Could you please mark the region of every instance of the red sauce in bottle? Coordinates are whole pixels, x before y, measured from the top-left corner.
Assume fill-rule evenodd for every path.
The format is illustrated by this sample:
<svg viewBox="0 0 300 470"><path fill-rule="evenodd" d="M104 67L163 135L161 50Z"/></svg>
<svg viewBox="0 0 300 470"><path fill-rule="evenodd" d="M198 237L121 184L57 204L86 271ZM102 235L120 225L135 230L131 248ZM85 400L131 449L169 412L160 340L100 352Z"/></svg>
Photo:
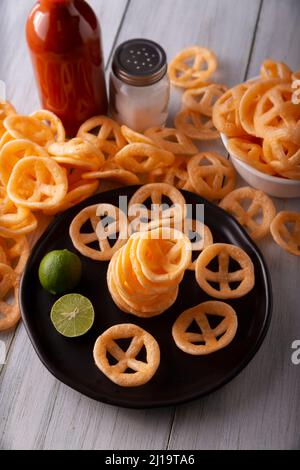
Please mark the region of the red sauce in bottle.
<svg viewBox="0 0 300 470"><path fill-rule="evenodd" d="M101 31L96 15L85 0L40 0L34 7L27 20L26 31L28 45L30 50L41 100L43 107L53 112L62 119L68 136L74 136L82 122L95 115L107 113L107 97L104 73L104 65L101 41Z"/></svg>

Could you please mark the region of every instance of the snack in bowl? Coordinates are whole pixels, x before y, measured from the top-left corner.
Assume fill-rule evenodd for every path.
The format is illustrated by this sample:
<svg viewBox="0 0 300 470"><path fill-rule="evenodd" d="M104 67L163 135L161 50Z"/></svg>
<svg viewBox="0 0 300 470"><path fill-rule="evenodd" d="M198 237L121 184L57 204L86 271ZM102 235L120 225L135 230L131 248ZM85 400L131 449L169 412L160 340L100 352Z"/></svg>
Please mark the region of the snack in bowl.
<svg viewBox="0 0 300 470"><path fill-rule="evenodd" d="M268 194L280 197L295 197L300 195L300 186L296 183L300 178L299 160L298 156L300 147L300 105L294 102L292 85L293 75L286 64L267 59L262 65L260 77L236 86L219 98L214 107L213 114L213 120L216 127L221 133L221 137L226 148L229 152L236 168L247 182L259 189L265 190ZM226 94L230 97L237 89L241 91L239 98L235 100L234 113L232 112L234 100L228 100L228 109L223 110ZM288 185L285 180L295 180ZM247 166L254 167L254 172ZM233 127L233 116L236 123ZM243 163L236 161L240 159Z"/></svg>
<svg viewBox="0 0 300 470"><path fill-rule="evenodd" d="M300 256L300 214L297 212L283 211L279 212L273 220L270 228L272 236L275 242L282 248L286 251L296 256Z"/></svg>
<svg viewBox="0 0 300 470"><path fill-rule="evenodd" d="M227 211L236 218L241 225L247 229L252 239L257 240L264 238L269 233L270 225L276 214L276 209L271 199L263 192L250 187L243 187L234 190L226 196L220 203L220 207ZM245 208L245 204L250 202L249 207Z"/></svg>
<svg viewBox="0 0 300 470"><path fill-rule="evenodd" d="M196 279L200 287L210 296L220 299L230 299L242 297L252 290L255 282L254 267L251 259L244 250L236 246L223 243L217 243L209 246L202 251L197 260L195 269ZM230 270L230 263L231 259L238 263L240 269L234 270ZM217 257L217 271L208 268L209 264ZM216 283L220 289L214 287ZM230 284L234 285L233 288Z"/></svg>
<svg viewBox="0 0 300 470"><path fill-rule="evenodd" d="M236 333L238 324L237 316L234 309L228 304L218 301L208 301L200 304L185 311L178 317L173 326L172 331L173 338L178 348L188 354L195 355L207 355L226 347L233 339ZM222 321L212 329L208 320L210 316L213 317L221 317ZM199 327L199 333L186 331L194 320Z"/></svg>
<svg viewBox="0 0 300 470"><path fill-rule="evenodd" d="M133 324L121 324L113 326L100 335L96 341L93 352L94 359L97 366L109 379L118 385L125 387L133 387L140 386L148 382L155 375L160 363L160 348L153 336L138 326ZM122 339L127 339L132 338L131 342L126 352L119 346L116 341ZM146 357L145 361L135 359L144 345L146 352ZM108 362L107 352L116 360L116 364L112 365ZM133 373L128 373L126 369L130 369Z"/></svg>

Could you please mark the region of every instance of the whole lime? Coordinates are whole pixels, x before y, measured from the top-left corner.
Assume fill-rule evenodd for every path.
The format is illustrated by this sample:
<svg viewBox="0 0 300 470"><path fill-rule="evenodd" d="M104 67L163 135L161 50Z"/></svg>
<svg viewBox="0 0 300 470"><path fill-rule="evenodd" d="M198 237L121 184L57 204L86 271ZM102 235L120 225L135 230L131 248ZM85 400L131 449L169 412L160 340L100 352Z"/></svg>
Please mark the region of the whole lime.
<svg viewBox="0 0 300 470"><path fill-rule="evenodd" d="M79 257L74 253L66 249L61 250L54 250L45 255L40 264L38 273L40 282L43 288L53 294L62 294L71 290L78 284L81 276L82 266Z"/></svg>

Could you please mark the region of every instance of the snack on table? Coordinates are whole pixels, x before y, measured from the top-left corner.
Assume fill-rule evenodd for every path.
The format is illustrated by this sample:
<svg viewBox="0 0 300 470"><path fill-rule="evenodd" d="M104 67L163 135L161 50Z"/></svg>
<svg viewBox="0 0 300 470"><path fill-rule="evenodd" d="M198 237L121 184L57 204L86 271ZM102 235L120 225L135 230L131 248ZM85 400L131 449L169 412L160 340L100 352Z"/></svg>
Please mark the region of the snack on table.
<svg viewBox="0 0 300 470"><path fill-rule="evenodd" d="M188 109L184 109L177 114L175 118L175 127L181 131L185 135L192 139L199 140L213 140L219 138L219 132L216 128L211 118L206 116L203 114L195 112L187 108Z"/></svg>
<svg viewBox="0 0 300 470"><path fill-rule="evenodd" d="M156 143L158 147L162 148L176 155L193 155L198 152L198 149L188 137L177 129L173 128L164 128L154 127L145 131L145 135L150 138Z"/></svg>
<svg viewBox="0 0 300 470"><path fill-rule="evenodd" d="M81 254L97 261L105 261L110 260L114 253L120 249L126 242L128 238L128 221L126 215L118 208L109 204L97 204L87 207L77 214L71 223L69 232L72 242L75 247ZM92 232L81 232L81 228L90 220L92 228ZM108 218L112 218L115 222L110 222L104 227L100 217L104 217ZM99 242L99 249L88 246L94 242ZM108 239L115 236L116 241L112 247Z"/></svg>
<svg viewBox="0 0 300 470"><path fill-rule="evenodd" d="M227 195L220 203L219 206L235 217L240 224L247 229L252 239L257 240L264 238L269 233L270 225L276 214L276 209L271 199L263 192L250 187L243 187L236 189ZM250 201L251 203L247 209L242 205Z"/></svg>
<svg viewBox="0 0 300 470"><path fill-rule="evenodd" d="M99 148L90 142L77 137L66 142L62 142L51 144L48 148L49 154L53 156L53 159L59 163L82 167L88 171L97 171L104 165L105 159L103 154Z"/></svg>
<svg viewBox="0 0 300 470"><path fill-rule="evenodd" d="M170 166L163 168L159 168L154 170L147 175L149 183L166 183L175 187L176 188L185 190L195 192L195 191L191 184L188 173L187 169L187 165L189 161L189 157L185 156L176 156L174 163Z"/></svg>
<svg viewBox="0 0 300 470"><path fill-rule="evenodd" d="M157 146L155 142L152 139L141 133L134 131L128 127L124 125L122 126L121 127L121 131L128 144L137 143L142 143L150 145Z"/></svg>
<svg viewBox="0 0 300 470"><path fill-rule="evenodd" d="M174 340L179 349L191 355L204 355L212 353L226 347L233 339L237 330L238 322L235 310L228 304L218 301L207 301L185 311L178 317L173 326L172 333ZM222 317L222 321L218 325L212 328L209 323L208 316L213 316ZM194 320L199 327L199 333L186 331Z"/></svg>
<svg viewBox="0 0 300 470"><path fill-rule="evenodd" d="M160 364L160 350L157 342L152 335L136 325L132 324L115 325L108 329L98 337L94 346L93 354L96 365L109 379L118 385L125 387L133 387L142 385L148 382L155 374ZM133 338L126 352L118 345L116 341L122 339ZM135 359L144 346L146 350L146 357L145 361ZM117 362L113 365L110 364L106 354L109 353ZM134 373L128 373L126 369L131 369Z"/></svg>
<svg viewBox="0 0 300 470"><path fill-rule="evenodd" d="M29 209L15 205L9 198L5 190L5 188L0 186L0 235L6 237L10 237L22 235L27 234L31 232L37 228L37 220L33 214L31 213Z"/></svg>
<svg viewBox="0 0 300 470"><path fill-rule="evenodd" d="M3 122L7 116L8 117L10 115L16 114L16 110L15 109L11 103L5 100L1 100L3 101L0 101L0 137L1 137L6 133L6 129L4 125L3 126Z"/></svg>
<svg viewBox="0 0 300 470"><path fill-rule="evenodd" d="M300 214L297 212L283 211L279 212L273 220L270 228L272 236L275 242L282 248L286 251L296 256L300 256Z"/></svg>
<svg viewBox="0 0 300 470"><path fill-rule="evenodd" d="M78 132L77 136L89 141L100 148L108 157L112 157L122 148L126 145L126 141L123 136L119 124L106 116L96 116L89 119L89 120L82 124ZM99 129L97 135L92 132Z"/></svg>
<svg viewBox="0 0 300 470"><path fill-rule="evenodd" d="M212 152L203 152L191 158L187 166L190 181L196 193L203 197L212 200L222 198L234 189L236 181L236 176L235 171L232 165L228 160L216 153Z"/></svg>
<svg viewBox="0 0 300 470"><path fill-rule="evenodd" d="M200 287L210 296L220 299L229 299L242 297L252 290L255 282L254 271L254 267L250 258L245 251L238 247L233 245L222 243L216 243L205 248L199 256L197 260L195 269L196 279ZM217 257L218 268L217 272L208 268L209 264ZM230 271L230 260L232 259L238 263L241 269ZM219 290L212 285L218 284ZM235 283L234 287L231 287L230 283ZM236 283L240 284L236 287Z"/></svg>
<svg viewBox="0 0 300 470"><path fill-rule="evenodd" d="M8 142L1 148L0 153L0 180L4 186L7 186L8 181L15 165L19 160L25 157L34 156L38 156L47 157L49 156L46 150L42 147L30 140L26 139L16 139Z"/></svg>
<svg viewBox="0 0 300 470"><path fill-rule="evenodd" d="M3 123L6 129L14 139L28 139L43 147L47 148L52 142L61 142L65 140L65 132L62 124L58 117L46 110L40 110L29 116L16 114L10 115L5 119Z"/></svg>
<svg viewBox="0 0 300 470"><path fill-rule="evenodd" d="M211 117L213 112L213 108L217 99L221 97L227 90L226 86L221 84L213 83L206 86L199 88L195 88L189 89L185 91L182 97L183 106L189 109L194 112L202 114Z"/></svg>
<svg viewBox="0 0 300 470"><path fill-rule="evenodd" d="M168 70L171 83L179 87L190 88L200 87L205 85L206 80L210 78L217 68L217 59L212 50L203 47L195 46L183 50L178 54L174 58L171 62Z"/></svg>
<svg viewBox="0 0 300 470"><path fill-rule="evenodd" d="M174 162L175 156L170 152L151 145L140 143L135 143L133 144L128 144L117 153L114 158L114 161L125 169L137 173L147 173L156 168L169 166Z"/></svg>
<svg viewBox="0 0 300 470"><path fill-rule="evenodd" d="M17 323L20 318L19 299L19 288L20 278L19 274L14 271L10 266L6 264L0 263L0 327L0 331L2 331L13 327ZM14 294L14 299L12 304L10 299L8 300L9 293L13 288Z"/></svg>
<svg viewBox="0 0 300 470"><path fill-rule="evenodd" d="M68 185L67 177L65 171L54 160L49 157L36 157L32 156L23 158L17 162L14 167L7 186L7 193L11 201L18 205L32 209L32 210L47 209L51 208L62 202L67 193Z"/></svg>
<svg viewBox="0 0 300 470"><path fill-rule="evenodd" d="M2 259L0 255L0 262L7 264L19 275L23 273L26 263L30 253L29 245L26 236L16 236L14 237L6 238L0 237L0 251L2 251Z"/></svg>

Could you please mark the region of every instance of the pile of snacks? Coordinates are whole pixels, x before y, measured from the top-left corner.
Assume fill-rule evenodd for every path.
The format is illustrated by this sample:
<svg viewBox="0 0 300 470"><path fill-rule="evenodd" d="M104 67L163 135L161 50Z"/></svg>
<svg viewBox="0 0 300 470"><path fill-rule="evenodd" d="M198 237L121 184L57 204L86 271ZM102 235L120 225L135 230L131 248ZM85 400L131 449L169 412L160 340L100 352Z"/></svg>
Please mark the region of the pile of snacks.
<svg viewBox="0 0 300 470"><path fill-rule="evenodd" d="M260 78L249 81L238 85L229 90L218 99L213 110L213 121L216 128L228 137L228 150L235 156L258 170L267 174L296 180L300 179L300 104L294 103L292 99L293 93L292 82L297 79L297 73L293 73L286 64L267 59L262 63Z"/></svg>
<svg viewBox="0 0 300 470"><path fill-rule="evenodd" d="M185 231L190 227L183 226L179 231L177 222L186 218L186 206L184 196L172 186L165 183L152 183L141 187L132 197L128 206L128 215L132 214L134 209L149 200L159 204L159 212L154 219L149 214L149 208L144 207L149 220L138 224L134 218L130 222L125 214L116 207L106 204L101 204L88 207L79 212L70 225L70 236L75 247L84 255L94 260L103 261L110 260L107 273L108 288L114 302L122 312L147 319L161 314L171 307L177 299L179 285L187 269L195 269L195 279L201 289L213 298L222 299L240 298L252 290L255 282L254 267L250 257L239 247L223 243L214 243L208 226L196 227L199 232L203 230L201 244L196 243L196 250L201 252L191 265L193 247ZM120 323L107 330L97 339L94 349L95 363L106 376L119 385L130 387L144 384L153 376L159 365L159 347L156 341L149 333L133 324L125 325ZM230 305L213 300L203 303L182 313L175 321L172 333L176 345L186 353L196 355L210 354L228 345L234 337L237 330L238 322L236 313ZM128 349L124 352L116 343L116 339L133 338ZM199 325L199 333L186 332L193 319ZM222 317L221 321L213 328L209 325L208 316ZM135 359L144 345L147 351L147 361ZM109 215L110 223L104 228L101 219L105 215ZM218 267L216 271L212 271L209 266L213 259L217 261ZM166 209L161 203L167 197L171 203ZM109 362L107 352L117 361L117 365ZM87 246L95 241L99 241L99 248ZM239 268L232 269L231 259ZM92 232L85 225L89 219ZM145 213L139 212L140 218L144 219ZM129 367L134 373L126 372Z"/></svg>
<svg viewBox="0 0 300 470"><path fill-rule="evenodd" d="M172 83L185 90L182 96L183 108L175 118L175 128L150 128L142 135L104 116L97 116L88 120L80 128L77 136L67 141L64 128L59 118L49 111L40 110L28 115L19 115L8 101L0 101L0 287L0 331L14 325L20 317L17 294L21 274L29 254L27 235L37 231L41 215L52 216L77 204L105 187L104 182L109 181L116 186L152 183L166 183L176 188L191 191L212 201L222 200L220 205L234 216L249 232L253 239L260 239L269 233L270 223L273 238L284 249L295 255L300 256L299 229L299 213L280 213L275 217L274 205L268 196L251 188L242 188L235 191L236 173L231 163L221 155L211 152L199 152L196 142L218 138L220 131L230 137L229 146L232 153L261 171L289 178L300 179L300 106L291 103L292 81L299 77L284 64L268 60L263 63L260 79L239 85L227 91L225 85L209 82L217 67L217 60L213 52L203 47L193 47L180 52L169 65L169 75ZM89 240L99 240L94 232L89 237L79 237L75 245L83 254L90 253ZM101 252L92 252L96 259L109 259L113 251L103 239L100 243ZM95 209L88 209L84 217L92 221L96 218ZM83 222L79 219L73 227L78 234ZM212 236L206 226L206 242L212 244ZM123 236L115 246L115 251L126 243ZM15 290L15 304L8 303L12 290ZM195 261L188 268L195 269ZM250 207L246 207L250 199Z"/></svg>

